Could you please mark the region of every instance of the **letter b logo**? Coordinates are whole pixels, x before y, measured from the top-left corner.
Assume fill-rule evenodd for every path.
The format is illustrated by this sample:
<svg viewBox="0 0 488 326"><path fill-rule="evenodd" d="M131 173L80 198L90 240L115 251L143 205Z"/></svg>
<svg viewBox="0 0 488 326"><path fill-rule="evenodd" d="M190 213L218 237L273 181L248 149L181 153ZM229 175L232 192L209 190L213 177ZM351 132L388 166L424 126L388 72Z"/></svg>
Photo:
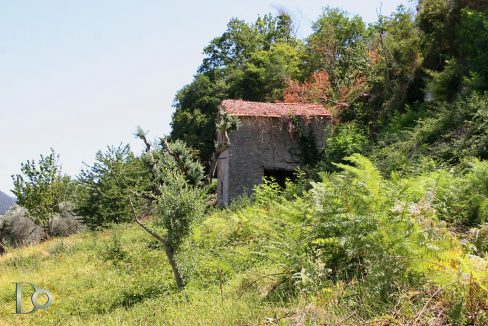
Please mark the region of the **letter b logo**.
<svg viewBox="0 0 488 326"><path fill-rule="evenodd" d="M35 285L31 283L25 282L16 283L16 314L29 314L34 312L40 309L46 309L53 303L53 299L52 295L49 290L40 288ZM31 301L34 307L30 312L22 312L22 285L24 284L30 285L34 290L34 292L31 298ZM38 303L37 299L40 294L46 294L48 299L46 303L42 304Z"/></svg>

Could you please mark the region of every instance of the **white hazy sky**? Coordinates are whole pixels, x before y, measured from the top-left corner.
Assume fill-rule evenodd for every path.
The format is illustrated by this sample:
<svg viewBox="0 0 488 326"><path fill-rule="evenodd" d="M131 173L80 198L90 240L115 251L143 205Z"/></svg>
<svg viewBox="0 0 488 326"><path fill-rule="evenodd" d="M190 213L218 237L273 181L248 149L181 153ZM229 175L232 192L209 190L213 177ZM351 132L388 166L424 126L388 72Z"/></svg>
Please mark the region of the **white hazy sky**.
<svg viewBox="0 0 488 326"><path fill-rule="evenodd" d="M317 18L325 6L338 7L362 16L366 22L374 21L380 6L383 14L389 14L400 4L407 1L395 0L371 1L343 0L316 1L312 0L209 0L203 1L127 0L0 0L0 190L8 193L12 187L11 174L19 173L20 163L30 159L38 159L40 153L48 153L51 147L60 154L64 172L73 176L79 172L83 162L92 163L96 151L111 145L128 142L138 152L141 147L132 135L138 125L149 131L151 138L169 133L173 98L178 89L190 82L203 57L202 49L214 37L223 33L229 20L234 17L253 22L259 14L276 13L277 8L286 8L300 21L300 35L305 36L310 32L311 22Z"/></svg>

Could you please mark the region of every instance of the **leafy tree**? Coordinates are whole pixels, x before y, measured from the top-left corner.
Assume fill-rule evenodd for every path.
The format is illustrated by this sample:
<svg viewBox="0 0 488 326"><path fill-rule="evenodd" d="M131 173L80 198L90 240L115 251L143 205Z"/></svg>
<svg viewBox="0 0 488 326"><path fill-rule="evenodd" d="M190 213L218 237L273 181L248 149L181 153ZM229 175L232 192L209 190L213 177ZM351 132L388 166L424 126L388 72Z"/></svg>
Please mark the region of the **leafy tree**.
<svg viewBox="0 0 488 326"><path fill-rule="evenodd" d="M183 140L190 146L198 150L201 160L205 162L209 160L213 152L213 141L215 137L215 122L217 109L223 99L227 98L228 90L230 86L222 80L213 81L209 76L201 74L196 76L193 82L182 89L177 93L175 100L175 106L176 110L173 116L171 124L172 130L170 136L172 140L178 139Z"/></svg>
<svg viewBox="0 0 488 326"><path fill-rule="evenodd" d="M417 24L422 33L422 51L424 55L426 68L436 71L442 71L446 65L447 61L453 58L469 57L473 54L477 56L483 47L475 49L474 53L471 54L462 50L463 43L476 43L481 46L486 38L486 30L479 19L485 14L488 9L488 3L484 1L450 0L419 0L418 11L416 18ZM468 27L471 23L475 23L477 28L471 29L469 34L466 34L464 28Z"/></svg>
<svg viewBox="0 0 488 326"><path fill-rule="evenodd" d="M486 1L444 0L422 0L419 4L419 11L417 17L417 23L422 32L422 41L425 60L425 66L431 77L429 88L437 98L452 101L458 94L464 94L473 90L486 90L488 86L488 72L487 68L488 58L484 49L488 40L487 28L488 24L488 16L486 12L488 8Z"/></svg>
<svg viewBox="0 0 488 326"><path fill-rule="evenodd" d="M452 21L453 11L452 0L419 0L418 13L416 19L417 24L422 33L422 51L424 55L426 68L438 71L442 70L446 61L450 58L452 54L455 32L455 27Z"/></svg>
<svg viewBox="0 0 488 326"><path fill-rule="evenodd" d="M283 12L276 16L268 15L258 18L255 23L249 24L239 19L232 19L227 26L227 30L220 36L214 38L204 50L205 57L193 81L181 89L176 95L174 103L176 110L173 116L170 140L182 139L190 146L196 149L202 162L208 166L214 151L215 125L218 112L218 107L222 100L229 98L237 98L258 101L273 101L282 99L282 92L289 78L296 78L299 74L300 42L293 36L293 23L289 15Z"/></svg>
<svg viewBox="0 0 488 326"><path fill-rule="evenodd" d="M184 287L184 283L181 276L176 262L175 255L179 248L184 238L189 234L191 224L203 216L206 206L206 192L204 188L194 185L189 184L182 173L177 170L169 171L166 166L160 170L164 182L159 188L160 195L157 200L156 207L156 225L163 227L167 231L164 240L164 247L169 262L172 268L177 285L180 289Z"/></svg>
<svg viewBox="0 0 488 326"><path fill-rule="evenodd" d="M390 16L379 16L378 22L372 25L375 58L374 73L374 77L369 80L372 85L372 91L382 102L382 111L386 113L402 108L405 102L408 90L416 79L420 67L422 63L422 57L420 49L421 43L420 33L415 27L415 23L412 13L407 11L405 7L401 6ZM422 95L419 99L423 99Z"/></svg>
<svg viewBox="0 0 488 326"><path fill-rule="evenodd" d="M460 57L460 61L466 65L463 82L464 86L471 90L484 90L488 89L488 55L485 50L488 43L488 5L486 5L485 10L480 11L469 8L465 8L461 10L461 19L458 34Z"/></svg>
<svg viewBox="0 0 488 326"><path fill-rule="evenodd" d="M308 76L312 75L316 71L324 70L329 76L331 87L331 92L330 96L332 100L339 101L341 94L345 94L344 88L350 89L359 83L367 75L369 67L369 60L367 44L367 38L368 34L365 24L359 16L350 17L346 12L338 9L326 8L318 20L314 22L312 26L313 32L307 39L304 69Z"/></svg>
<svg viewBox="0 0 488 326"><path fill-rule="evenodd" d="M145 190L150 183L149 174L143 162L133 154L128 145L123 146L121 145L117 147L108 147L105 152L99 151L96 155L95 163L91 166L83 170L78 177L80 188L78 197L76 211L82 218L83 223L94 229L105 227L112 223L130 222L132 219L132 213L130 203L128 198L131 194Z"/></svg>
<svg viewBox="0 0 488 326"><path fill-rule="evenodd" d="M234 98L240 98L253 101L277 102L283 98L283 91L288 80L294 79L298 78L300 72L299 67L300 64L299 51L297 47L284 43L273 44L269 50L261 50L253 53L251 57L244 66L243 71L236 71L236 81L232 86L230 91Z"/></svg>
<svg viewBox="0 0 488 326"><path fill-rule="evenodd" d="M34 218L34 222L42 227L48 236L52 234L53 226L53 219L55 215L61 213L62 207L62 203L68 200L73 190L70 178L62 175L61 168L59 161L59 155L52 150L49 155L41 155L40 159L37 163L33 160L21 164L21 174L13 175L14 188L13 192L17 199L18 204L26 208L29 214Z"/></svg>
<svg viewBox="0 0 488 326"><path fill-rule="evenodd" d="M424 82L425 74L421 68L423 57L421 51L421 35L415 24L413 13L401 6L389 16L380 15L377 22L370 25L367 34L367 41L369 61L369 65L362 79L363 83L357 92L351 92L356 95L348 109L341 112L341 121L354 121L359 124L366 126L370 137L376 138L386 124L399 112L405 112L405 105L424 100Z"/></svg>
<svg viewBox="0 0 488 326"><path fill-rule="evenodd" d="M221 36L214 38L204 50L205 58L199 69L199 73L203 73L208 75L212 75L222 69L239 68L244 65L254 52L261 50L269 50L273 44L280 43L286 43L293 44L297 42L293 35L293 23L291 17L285 12L280 12L276 18L271 15L267 15L258 18L254 24L248 24L242 20L232 19L227 26L227 30Z"/></svg>
<svg viewBox="0 0 488 326"><path fill-rule="evenodd" d="M284 101L288 103L320 103L326 105L331 95L330 77L326 71L322 70L314 72L308 80L302 83L296 80L289 80L284 91Z"/></svg>

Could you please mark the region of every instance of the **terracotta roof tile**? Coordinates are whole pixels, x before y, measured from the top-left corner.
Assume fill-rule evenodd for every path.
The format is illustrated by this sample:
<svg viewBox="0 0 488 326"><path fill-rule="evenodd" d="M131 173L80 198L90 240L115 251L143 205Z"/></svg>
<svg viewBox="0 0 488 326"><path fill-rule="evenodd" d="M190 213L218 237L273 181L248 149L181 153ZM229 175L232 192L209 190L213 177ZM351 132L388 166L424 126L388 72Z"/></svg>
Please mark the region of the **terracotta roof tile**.
<svg viewBox="0 0 488 326"><path fill-rule="evenodd" d="M275 103L253 102L238 100L224 100L221 105L224 110L231 115L236 116L263 117L285 117L290 115L303 116L324 116L331 117L331 113L323 106L318 104L283 103Z"/></svg>

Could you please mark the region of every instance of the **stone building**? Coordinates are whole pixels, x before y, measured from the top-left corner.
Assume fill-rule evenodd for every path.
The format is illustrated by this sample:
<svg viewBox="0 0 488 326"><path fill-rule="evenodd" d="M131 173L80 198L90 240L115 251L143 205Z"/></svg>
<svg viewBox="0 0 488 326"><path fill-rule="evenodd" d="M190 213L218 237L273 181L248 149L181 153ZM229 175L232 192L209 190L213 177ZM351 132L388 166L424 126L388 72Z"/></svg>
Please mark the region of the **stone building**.
<svg viewBox="0 0 488 326"><path fill-rule="evenodd" d="M293 172L301 163L303 155L296 131L298 127L313 139L318 148L323 148L328 127L332 122L331 114L326 108L320 105L311 104L250 102L239 100L224 100L221 105L221 109L229 115L238 117L240 121L239 129L230 131L228 135L229 147L220 154L217 163L217 175L218 179L217 190L218 204L227 205L235 198L243 194L251 192L254 186L260 184L264 176L274 176L280 184L284 184L285 178L293 176ZM218 134L218 142L223 143L224 135Z"/></svg>

